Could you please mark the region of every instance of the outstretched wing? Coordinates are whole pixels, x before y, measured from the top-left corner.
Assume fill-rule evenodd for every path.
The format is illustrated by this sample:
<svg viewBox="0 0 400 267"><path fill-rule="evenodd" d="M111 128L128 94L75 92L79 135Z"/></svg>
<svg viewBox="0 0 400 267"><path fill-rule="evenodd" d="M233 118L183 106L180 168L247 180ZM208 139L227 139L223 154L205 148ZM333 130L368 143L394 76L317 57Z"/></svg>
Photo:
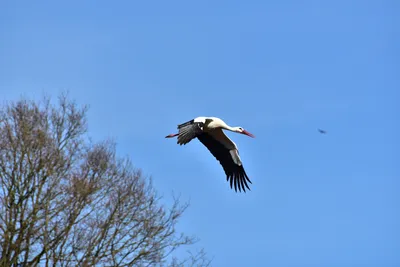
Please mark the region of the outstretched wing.
<svg viewBox="0 0 400 267"><path fill-rule="evenodd" d="M197 137L202 144L207 147L207 148L211 153L220 163L223 168L227 178L227 181L230 181L230 186L232 189L234 185L236 193L238 188L240 190L246 191L245 187L250 190L248 183L252 183L246 173L242 164L236 148L232 149L226 148L222 143L217 140L211 135L207 133L202 133Z"/></svg>
<svg viewBox="0 0 400 267"><path fill-rule="evenodd" d="M203 133L204 122L196 122L192 120L179 125L178 124L179 134L177 139L177 143L180 145L184 145L190 142L190 141L198 136Z"/></svg>

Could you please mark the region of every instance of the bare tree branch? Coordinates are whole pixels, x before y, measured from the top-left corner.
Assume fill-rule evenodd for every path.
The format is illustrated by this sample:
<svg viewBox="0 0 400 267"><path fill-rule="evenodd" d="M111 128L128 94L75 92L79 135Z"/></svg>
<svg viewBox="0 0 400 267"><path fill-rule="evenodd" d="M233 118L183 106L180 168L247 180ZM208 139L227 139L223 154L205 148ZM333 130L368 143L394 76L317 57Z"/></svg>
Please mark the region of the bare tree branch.
<svg viewBox="0 0 400 267"><path fill-rule="evenodd" d="M176 224L188 206L176 199L169 209L163 206L151 183L151 179L143 175L140 170L134 168L129 159L116 157L115 143L108 141L91 143L86 136L86 107L80 108L65 95L60 95L57 105L52 105L48 97L37 103L25 99L0 108L0 266L35 266L40 263L49 266L185 266L210 266L203 251L184 260L174 259L169 262L170 254L179 247L195 243L197 239L176 232Z"/></svg>

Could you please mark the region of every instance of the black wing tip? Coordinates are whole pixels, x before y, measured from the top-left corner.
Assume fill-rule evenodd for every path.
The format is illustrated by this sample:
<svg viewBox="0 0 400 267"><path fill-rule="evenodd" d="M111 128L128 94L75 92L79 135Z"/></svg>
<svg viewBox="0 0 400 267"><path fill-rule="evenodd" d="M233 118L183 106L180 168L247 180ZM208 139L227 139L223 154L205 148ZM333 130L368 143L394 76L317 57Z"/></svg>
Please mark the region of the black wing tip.
<svg viewBox="0 0 400 267"><path fill-rule="evenodd" d="M251 184L252 184L251 180L248 178L247 174L243 171L241 172L228 174L227 177L227 182L228 180L230 184L230 188L235 190L235 192L242 192L246 193L246 187L248 191L252 191L251 190L247 182L248 182Z"/></svg>
<svg viewBox="0 0 400 267"><path fill-rule="evenodd" d="M186 145L192 140L186 141L178 139L177 142L178 145L183 146L181 145Z"/></svg>

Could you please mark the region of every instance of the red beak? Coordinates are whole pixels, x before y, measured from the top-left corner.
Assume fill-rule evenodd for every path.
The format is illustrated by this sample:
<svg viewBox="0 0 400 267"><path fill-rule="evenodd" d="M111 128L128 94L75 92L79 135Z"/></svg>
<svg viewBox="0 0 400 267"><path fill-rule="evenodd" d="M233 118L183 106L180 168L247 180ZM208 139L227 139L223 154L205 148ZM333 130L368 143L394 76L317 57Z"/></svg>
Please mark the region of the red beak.
<svg viewBox="0 0 400 267"><path fill-rule="evenodd" d="M255 136L249 132L245 130L244 131L243 129L242 134L244 134L253 138L255 138Z"/></svg>

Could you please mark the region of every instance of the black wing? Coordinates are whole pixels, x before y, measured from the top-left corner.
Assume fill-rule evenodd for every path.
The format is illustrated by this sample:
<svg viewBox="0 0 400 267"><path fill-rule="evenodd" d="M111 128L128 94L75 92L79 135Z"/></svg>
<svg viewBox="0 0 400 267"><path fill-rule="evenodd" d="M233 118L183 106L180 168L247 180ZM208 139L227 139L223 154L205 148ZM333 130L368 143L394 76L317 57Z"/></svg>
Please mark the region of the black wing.
<svg viewBox="0 0 400 267"><path fill-rule="evenodd" d="M192 120L179 125L178 124L179 134L177 139L177 143L180 145L184 145L188 143L199 135L203 133L204 122L194 122L194 120Z"/></svg>
<svg viewBox="0 0 400 267"><path fill-rule="evenodd" d="M222 144L216 140L210 135L206 133L202 133L197 137L202 144L206 146L211 153L220 163L223 168L228 180L229 180L231 189L234 183L235 190L237 193L237 189L242 190L246 192L245 186L250 190L247 182L252 183L248 177L242 165L236 165L229 150Z"/></svg>

